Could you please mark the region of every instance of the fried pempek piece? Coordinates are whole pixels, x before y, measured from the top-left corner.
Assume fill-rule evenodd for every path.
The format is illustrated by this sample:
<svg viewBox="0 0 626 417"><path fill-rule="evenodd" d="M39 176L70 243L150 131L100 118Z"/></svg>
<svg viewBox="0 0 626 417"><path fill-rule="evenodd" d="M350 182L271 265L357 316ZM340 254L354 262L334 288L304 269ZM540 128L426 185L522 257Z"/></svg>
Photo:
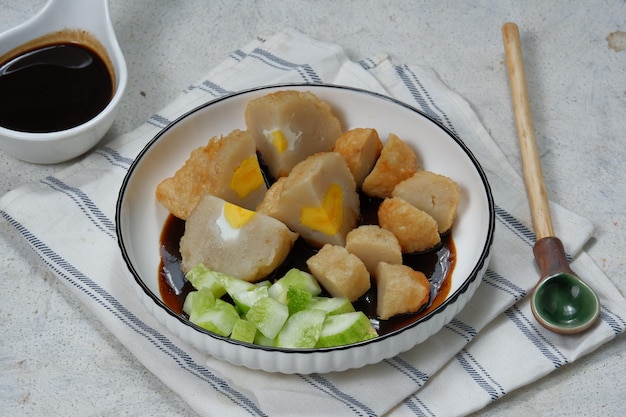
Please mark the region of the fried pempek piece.
<svg viewBox="0 0 626 417"><path fill-rule="evenodd" d="M392 193L392 197L401 197L419 209L428 213L437 221L439 233L443 234L451 228L457 213L460 197L460 189L457 183L445 176L424 170L420 170L411 177L399 183L394 189Z"/></svg>
<svg viewBox="0 0 626 417"><path fill-rule="evenodd" d="M397 238L391 231L382 228L377 225L361 225L348 233L345 247L349 252L354 254L361 259L366 266L371 275L375 273L378 263L384 261L391 264L400 264L403 262L401 248Z"/></svg>
<svg viewBox="0 0 626 417"><path fill-rule="evenodd" d="M322 286L334 297L345 297L353 302L368 291L371 285L370 276L364 263L355 255L347 251L344 247L330 244L325 244L317 253L309 258L306 262L311 272Z"/></svg>
<svg viewBox="0 0 626 417"><path fill-rule="evenodd" d="M436 245L440 243L441 239L438 229L437 222L428 214L412 205L402 198L396 197L384 199L379 208L378 215L380 226L390 231L395 235L399 242L403 253L421 252L432 248Z"/></svg>
<svg viewBox="0 0 626 417"><path fill-rule="evenodd" d="M362 191L369 196L383 198L390 197L393 189L400 182L410 177L419 169L418 165L417 156L411 147L394 134L390 134L387 141L383 147L380 156L377 160L371 172L365 178L362 184Z"/></svg>
<svg viewBox="0 0 626 417"><path fill-rule="evenodd" d="M367 128L356 128L346 132L338 138L333 150L342 155L354 177L358 187L360 187L365 177L369 174L380 155L383 146L375 129Z"/></svg>
<svg viewBox="0 0 626 417"><path fill-rule="evenodd" d="M267 189L256 154L255 144L252 136L246 131L234 130L226 136L212 138L206 146L193 150L189 158L181 168L171 177L164 180L157 186L156 197L172 214L181 219L186 220L205 193L210 194L242 207L253 210L263 197Z"/></svg>
<svg viewBox="0 0 626 417"><path fill-rule="evenodd" d="M375 275L377 284L377 313L380 319L386 320L398 314L417 312L429 299L430 289L430 283L424 274L409 267L401 264L389 264L385 262L379 262Z"/></svg>

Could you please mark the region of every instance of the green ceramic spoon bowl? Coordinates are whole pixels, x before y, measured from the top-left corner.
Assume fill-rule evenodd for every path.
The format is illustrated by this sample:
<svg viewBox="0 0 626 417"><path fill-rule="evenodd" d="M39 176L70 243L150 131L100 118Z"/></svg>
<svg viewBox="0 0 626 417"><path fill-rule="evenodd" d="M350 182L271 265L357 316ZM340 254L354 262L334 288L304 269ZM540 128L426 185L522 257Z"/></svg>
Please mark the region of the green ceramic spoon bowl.
<svg viewBox="0 0 626 417"><path fill-rule="evenodd" d="M600 311L600 302L594 291L569 268L561 241L555 237L547 237L538 241L533 248L536 260L542 272L542 276L535 288L531 297L531 308L534 316L541 325L557 333L570 334L581 332L589 328L598 318Z"/></svg>

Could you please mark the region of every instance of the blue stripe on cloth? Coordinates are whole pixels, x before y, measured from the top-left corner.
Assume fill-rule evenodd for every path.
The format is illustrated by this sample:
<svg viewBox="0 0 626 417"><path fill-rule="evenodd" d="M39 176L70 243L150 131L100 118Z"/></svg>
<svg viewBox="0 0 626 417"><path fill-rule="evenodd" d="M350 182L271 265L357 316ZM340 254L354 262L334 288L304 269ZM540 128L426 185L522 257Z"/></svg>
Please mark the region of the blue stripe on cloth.
<svg viewBox="0 0 626 417"><path fill-rule="evenodd" d="M457 318L453 318L449 323L444 326L444 328L456 334L466 340L466 342L470 342L477 334L477 330L473 327L463 322Z"/></svg>
<svg viewBox="0 0 626 417"><path fill-rule="evenodd" d="M505 210L495 204L495 210L497 218L500 222L512 231L530 246L532 247L536 242L536 237L535 233L524 225L520 221ZM566 253L565 256L568 261L571 262L572 258L571 254Z"/></svg>
<svg viewBox="0 0 626 417"><path fill-rule="evenodd" d="M391 358L384 361L385 363L394 368L400 372L405 375L414 382L418 387L422 387L427 381L429 377L428 374L416 368L410 363L404 360L401 357L397 356L392 358Z"/></svg>
<svg viewBox="0 0 626 417"><path fill-rule="evenodd" d="M551 361L555 368L558 368L567 363L568 363L567 357L551 342L542 334L534 323L526 317L518 307L514 306L505 311L505 315L513 322L518 329L538 350L544 357Z"/></svg>
<svg viewBox="0 0 626 417"><path fill-rule="evenodd" d="M524 225L516 218L505 210L495 204L495 210L497 219L504 225L512 231L530 246L532 247L536 242L536 237L535 233ZM566 260L569 262L572 262L572 257L570 253L565 253Z"/></svg>
<svg viewBox="0 0 626 417"><path fill-rule="evenodd" d="M455 355L455 358L472 379L484 390L485 390L492 400L492 401L496 400L506 394L506 392L502 386L489 374L469 351L464 348L460 352Z"/></svg>
<svg viewBox="0 0 626 417"><path fill-rule="evenodd" d="M515 284L498 273L488 268L483 278L483 282L487 285L489 285L513 296L516 302L522 299L527 295L527 291L520 287Z"/></svg>
<svg viewBox="0 0 626 417"><path fill-rule="evenodd" d="M158 331L148 325L123 306L120 302L103 288L42 242L26 228L2 210L1 215L14 227L36 251L42 259L55 274L66 281L72 286L81 291L99 305L110 313L136 333L145 339L174 362L182 369L197 377L201 381L206 382L213 390L222 395L252 416L266 416L264 412L258 408L256 404L245 395L232 387L225 381L197 362L182 349Z"/></svg>
<svg viewBox="0 0 626 417"><path fill-rule="evenodd" d="M358 61L358 64L362 67L367 70L370 70L377 67L377 65L375 61L374 60L370 58L368 58Z"/></svg>
<svg viewBox="0 0 626 417"><path fill-rule="evenodd" d="M517 219L505 210L497 205L495 205L495 210L497 218L500 222L512 231L516 235L526 242L529 246L533 246L536 240L535 233L524 225Z"/></svg>
<svg viewBox="0 0 626 417"><path fill-rule="evenodd" d="M247 54L243 51L239 49L235 51L231 53L232 54L228 57L238 62L242 60L246 57Z"/></svg>
<svg viewBox="0 0 626 417"><path fill-rule="evenodd" d="M115 239L115 225L97 206L88 195L78 188L70 186L55 177L49 176L40 182L47 185L56 191L63 193L75 202L81 212L100 230L109 236Z"/></svg>
<svg viewBox="0 0 626 417"><path fill-rule="evenodd" d="M298 376L311 386L331 397L343 403L353 412L358 416L376 416L376 413L366 405L362 403L350 395L341 391L331 382L326 378L318 374L311 374L309 375L300 375Z"/></svg>
<svg viewBox="0 0 626 417"><path fill-rule="evenodd" d="M154 114L145 122L159 128L163 128L169 125L171 122L170 120L158 114Z"/></svg>
<svg viewBox="0 0 626 417"><path fill-rule="evenodd" d="M290 71L295 70L300 75L304 82L317 84L321 84L322 80L309 64L297 64L283 59L267 51L260 48L255 48L248 56L256 59L274 68L285 71Z"/></svg>
<svg viewBox="0 0 626 417"><path fill-rule="evenodd" d="M106 146L96 149L93 153L100 155L106 159L112 166L116 166L121 168L127 171L132 163L134 159L122 156L117 150Z"/></svg>
<svg viewBox="0 0 626 417"><path fill-rule="evenodd" d="M623 318L622 318L613 312L609 310L606 306L602 305L601 308L600 318L610 326L613 331L615 335L618 335L625 331L626 327L626 323Z"/></svg>
<svg viewBox="0 0 626 417"><path fill-rule="evenodd" d="M225 89L217 84L214 83L208 80L204 80L200 85L193 85L188 88L189 91L197 89L205 92L211 95L212 97L217 98L234 93L234 91Z"/></svg>
<svg viewBox="0 0 626 417"><path fill-rule="evenodd" d="M441 124L447 127L453 133L458 136L454 127L446 113L437 105L416 75L410 67L406 65L396 66L396 73L420 108L427 114L432 117Z"/></svg>
<svg viewBox="0 0 626 417"><path fill-rule="evenodd" d="M403 403L415 416L422 417L434 417L435 415L424 402L420 399L414 394L405 399Z"/></svg>

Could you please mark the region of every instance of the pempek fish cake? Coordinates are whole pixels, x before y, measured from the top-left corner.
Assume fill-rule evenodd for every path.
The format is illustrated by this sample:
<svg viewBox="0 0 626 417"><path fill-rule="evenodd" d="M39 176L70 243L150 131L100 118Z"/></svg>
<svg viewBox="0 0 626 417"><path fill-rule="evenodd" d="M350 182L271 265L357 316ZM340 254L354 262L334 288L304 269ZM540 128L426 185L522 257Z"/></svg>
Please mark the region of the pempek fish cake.
<svg viewBox="0 0 626 417"><path fill-rule="evenodd" d="M288 176L280 182L277 189L270 189L270 202L267 198L262 205L262 210L284 223L292 230L299 233L311 246L320 247L327 243L344 246L347 234L357 225L360 215L360 202L354 179L343 158L337 152L322 152L310 156L295 166Z"/></svg>
<svg viewBox="0 0 626 417"><path fill-rule="evenodd" d="M288 174L295 165L310 155L318 152L331 151L338 137L342 134L341 123L334 113L330 105L312 93L289 90L285 90L266 95L252 100L247 105L245 111L245 120L247 128L253 135L258 149L269 169L270 173L275 179Z"/></svg>
<svg viewBox="0 0 626 417"><path fill-rule="evenodd" d="M182 269L185 273L200 262L211 269L251 282L255 282L267 276L285 260L298 236L282 223L274 218L234 205L211 195L205 194L186 221L184 234L180 241L180 252L182 256Z"/></svg>
<svg viewBox="0 0 626 417"><path fill-rule="evenodd" d="M181 219L186 220L205 193L219 197L236 205L253 210L262 199L267 189L257 156L254 140L247 131L234 130L226 136L211 138L206 146L195 149L182 167L172 176L159 183L156 190L156 197L172 214Z"/></svg>

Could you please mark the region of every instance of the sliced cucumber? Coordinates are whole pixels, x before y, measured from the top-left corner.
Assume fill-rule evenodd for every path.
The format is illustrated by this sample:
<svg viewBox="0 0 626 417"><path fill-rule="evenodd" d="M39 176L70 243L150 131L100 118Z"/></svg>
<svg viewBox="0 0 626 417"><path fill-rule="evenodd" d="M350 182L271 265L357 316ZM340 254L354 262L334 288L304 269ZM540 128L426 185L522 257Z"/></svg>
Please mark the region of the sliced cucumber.
<svg viewBox="0 0 626 417"><path fill-rule="evenodd" d="M207 288L202 288L199 290L190 292L186 297L183 306L183 310L190 318L192 322L199 316L206 311L214 307L216 300L212 291Z"/></svg>
<svg viewBox="0 0 626 417"><path fill-rule="evenodd" d="M323 326L321 334L315 347L331 347L351 344L356 343L376 337L377 335L368 318L364 313L359 311L327 316Z"/></svg>
<svg viewBox="0 0 626 417"><path fill-rule="evenodd" d="M260 281L254 284L256 286L261 287L265 287L269 289L270 285L271 287L271 282L268 280L263 280L265 281Z"/></svg>
<svg viewBox="0 0 626 417"><path fill-rule="evenodd" d="M207 288L212 291L215 298L220 298L227 292L222 283L222 278L227 275L209 269L204 264L198 264L185 275L195 289L199 290L202 288Z"/></svg>
<svg viewBox="0 0 626 417"><path fill-rule="evenodd" d="M198 326L222 336L230 336L231 333L235 324L240 317L234 306L227 302L220 299L217 299L214 306L205 311L193 320L189 319Z"/></svg>
<svg viewBox="0 0 626 417"><path fill-rule="evenodd" d="M296 287L290 286L287 291L287 303L289 314L292 315L299 311L305 310L308 306L313 296L309 291Z"/></svg>
<svg viewBox="0 0 626 417"><path fill-rule="evenodd" d="M254 284L240 279L229 275L223 275L219 278L226 291L231 297L235 294L246 291L250 291L259 287Z"/></svg>
<svg viewBox="0 0 626 417"><path fill-rule="evenodd" d="M297 348L331 347L360 342L377 336L376 332L363 312L356 312L351 302L345 297L324 297L319 295L322 290L316 279L309 273L292 268L282 277L272 284L268 281L253 284L226 274L213 271L199 263L186 276L196 290L187 294L182 310L188 315L191 322L214 333L248 343L274 347ZM224 294L229 294L232 303L221 299Z"/></svg>
<svg viewBox="0 0 626 417"><path fill-rule="evenodd" d="M269 287L269 295L283 303L286 303L287 293L289 287L294 287L306 290L314 296L319 295L322 290L316 279L309 273L293 268L292 268L282 277Z"/></svg>
<svg viewBox="0 0 626 417"><path fill-rule="evenodd" d="M286 321L289 315L288 307L280 302L271 297L266 297L257 301L249 310L244 317L254 323L259 331L265 336L270 339L274 339Z"/></svg>
<svg viewBox="0 0 626 417"><path fill-rule="evenodd" d="M328 315L342 314L343 313L352 312L356 311L353 305L346 297L313 297L308 307L308 308L313 309L319 309L327 312Z"/></svg>
<svg viewBox="0 0 626 417"><path fill-rule="evenodd" d="M251 322L247 320L239 318L235 323L233 327L232 332L230 336L233 339L248 343L253 343L257 333L257 329L255 325Z"/></svg>
<svg viewBox="0 0 626 417"><path fill-rule="evenodd" d="M262 298L268 297L268 287L264 286L260 286L252 285L253 288L232 294L231 296L239 313L245 315L249 311L252 306Z"/></svg>
<svg viewBox="0 0 626 417"><path fill-rule="evenodd" d="M307 310L299 311L289 317L281 330L278 334L276 340L276 346L286 348L314 348L320 336L326 315L325 311L319 310Z"/></svg>
<svg viewBox="0 0 626 417"><path fill-rule="evenodd" d="M276 345L276 340L274 339L269 338L265 336L259 331L257 330L253 343L257 345L271 347L275 347Z"/></svg>

